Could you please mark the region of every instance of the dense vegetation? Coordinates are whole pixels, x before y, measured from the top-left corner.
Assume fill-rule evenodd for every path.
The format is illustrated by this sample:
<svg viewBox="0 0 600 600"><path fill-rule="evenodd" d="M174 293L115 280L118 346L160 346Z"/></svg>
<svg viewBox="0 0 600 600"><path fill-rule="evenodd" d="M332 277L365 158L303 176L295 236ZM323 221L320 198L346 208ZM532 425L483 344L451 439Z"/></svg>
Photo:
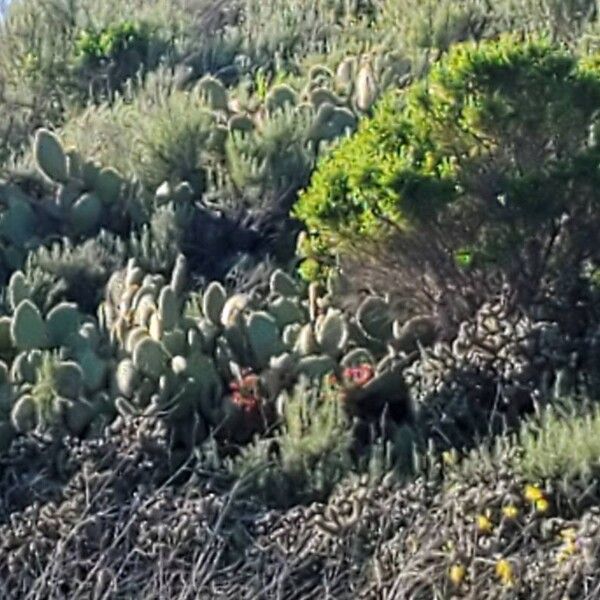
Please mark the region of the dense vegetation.
<svg viewBox="0 0 600 600"><path fill-rule="evenodd" d="M296 211L315 235L315 249L366 240L379 242L375 255L383 267L394 263L395 279L387 281L390 288L399 293L409 276L429 275L436 292L460 279L461 271L468 271L472 278L488 276L490 271L500 271L505 281L529 300L539 294L537 287L554 273L561 279L561 290L553 289L553 294L566 293L564 275L571 267L577 272L582 261L598 261L593 242L597 228L597 186L599 150L594 136L600 103L600 72L594 59L580 59L547 43L518 42L513 36L481 47L462 44L432 68L426 80L412 86L408 93L390 95L381 104L374 118L365 120L357 134L340 145L315 173L311 187L301 198ZM435 290L414 290L412 286L406 291L410 297ZM573 225L562 224L567 218Z"/></svg>
<svg viewBox="0 0 600 600"><path fill-rule="evenodd" d="M600 17L595 0L440 0L268 0L183 0L98 3L91 0L11 0L0 24L0 596L8 598L510 598L595 598L600 595L598 506L600 343L599 207L600 199Z"/></svg>

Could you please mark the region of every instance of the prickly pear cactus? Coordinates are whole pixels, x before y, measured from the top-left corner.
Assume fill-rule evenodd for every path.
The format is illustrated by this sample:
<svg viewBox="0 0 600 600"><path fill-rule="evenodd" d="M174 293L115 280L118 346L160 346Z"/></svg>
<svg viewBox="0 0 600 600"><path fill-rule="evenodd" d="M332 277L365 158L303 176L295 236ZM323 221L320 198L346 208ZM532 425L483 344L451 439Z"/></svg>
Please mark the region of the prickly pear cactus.
<svg viewBox="0 0 600 600"><path fill-rule="evenodd" d="M95 194L90 192L84 194L75 201L69 212L69 221L71 228L75 235L89 235L96 232L99 228L103 210L103 205L101 199Z"/></svg>
<svg viewBox="0 0 600 600"><path fill-rule="evenodd" d="M348 337L348 326L340 310L330 309L321 321L317 324L316 335L317 342L324 352L333 357L339 356L344 350Z"/></svg>
<svg viewBox="0 0 600 600"><path fill-rule="evenodd" d="M249 317L246 325L248 338L254 361L257 368L262 369L267 367L272 356L280 354L284 349L279 330L276 322L274 318L266 312L261 311L257 312L253 312Z"/></svg>
<svg viewBox="0 0 600 600"><path fill-rule="evenodd" d="M277 294L286 297L294 297L299 295L299 291L298 282L296 281L289 275L280 269L276 269L273 273L270 279L270 289L273 294Z"/></svg>
<svg viewBox="0 0 600 600"><path fill-rule="evenodd" d="M133 353L133 363L135 367L141 373L153 379L158 379L166 368L168 356L163 346L157 341L149 337L139 341L135 346Z"/></svg>
<svg viewBox="0 0 600 600"><path fill-rule="evenodd" d="M77 333L81 324L81 316L77 304L64 302L58 304L49 311L46 320L47 331L50 344L54 347L58 347L66 345L70 337Z"/></svg>
<svg viewBox="0 0 600 600"><path fill-rule="evenodd" d="M208 285L203 295L202 304L202 309L204 314L209 321L214 324L218 324L221 322L221 318L227 297L226 292L222 285L218 282L215 281Z"/></svg>
<svg viewBox="0 0 600 600"><path fill-rule="evenodd" d="M277 110L283 110L286 106L293 107L298 103L298 95L291 87L285 84L280 84L272 87L266 98L266 107L269 112L274 112Z"/></svg>
<svg viewBox="0 0 600 600"><path fill-rule="evenodd" d="M30 286L27 282L26 278L22 271L18 270L13 272L9 280L7 290L10 308L14 311L22 300L29 299L31 298L32 291Z"/></svg>
<svg viewBox="0 0 600 600"><path fill-rule="evenodd" d="M57 364L54 370L54 384L56 393L62 397L75 400L79 398L83 391L83 381L84 375L80 366L75 361L67 361Z"/></svg>
<svg viewBox="0 0 600 600"><path fill-rule="evenodd" d="M36 403L32 396L28 395L23 395L16 403L12 409L11 414L11 422L16 431L20 433L26 433L33 430L37 426L38 420L38 413Z"/></svg>
<svg viewBox="0 0 600 600"><path fill-rule="evenodd" d="M384 299L370 299L355 316L332 306L332 298L320 298L317 288L306 288L282 270L274 271L267 293L229 294L220 283L212 282L200 293L186 292L186 259L179 257L170 279L146 273L134 262L130 262L125 270L113 276L107 285L105 300L99 311L99 319L112 341L115 358L111 382L116 411L122 415L138 414L142 411L155 411L164 416L176 436L188 435L189 424L195 420L203 424L202 431L227 423L221 430L223 435L240 436L229 428L243 412L244 402L268 403L280 398L283 390L290 389L301 379L320 379L329 373L339 374L345 368L364 368L365 363L375 368L389 339L376 340L374 336L379 332L391 336L391 323L377 330L379 309L390 310ZM245 401L235 389L249 377L256 379L260 397ZM76 357L79 364L85 373L82 357Z"/></svg>
<svg viewBox="0 0 600 600"><path fill-rule="evenodd" d="M368 337L376 339L387 339L391 337L393 330L393 322L389 312L389 308L387 303L384 299L377 297L369 297L363 301L359 307L357 314L357 321L361 329Z"/></svg>
<svg viewBox="0 0 600 600"><path fill-rule="evenodd" d="M34 144L34 156L38 166L43 173L51 180L58 183L66 183L68 180L67 159L59 140L56 135L46 129L39 129L36 134Z"/></svg>
<svg viewBox="0 0 600 600"><path fill-rule="evenodd" d="M141 377L139 372L134 365L133 361L129 358L124 358L117 366L115 374L115 383L117 392L126 398L131 399L135 392L141 381Z"/></svg>
<svg viewBox="0 0 600 600"><path fill-rule="evenodd" d="M94 191L103 204L112 204L120 197L124 183L122 176L114 169L109 167L101 170L95 178L95 182Z"/></svg>
<svg viewBox="0 0 600 600"><path fill-rule="evenodd" d="M30 350L48 347L48 335L46 325L38 308L29 300L22 300L17 307L14 313L11 326L11 336L15 347L19 350Z"/></svg>
<svg viewBox="0 0 600 600"><path fill-rule="evenodd" d="M226 112L228 109L228 97L226 88L219 80L214 77L207 75L197 83L197 88L200 93L211 109Z"/></svg>
<svg viewBox="0 0 600 600"><path fill-rule="evenodd" d="M12 321L11 317L5 316L0 318L0 355L9 355L13 353L15 349L11 333Z"/></svg>

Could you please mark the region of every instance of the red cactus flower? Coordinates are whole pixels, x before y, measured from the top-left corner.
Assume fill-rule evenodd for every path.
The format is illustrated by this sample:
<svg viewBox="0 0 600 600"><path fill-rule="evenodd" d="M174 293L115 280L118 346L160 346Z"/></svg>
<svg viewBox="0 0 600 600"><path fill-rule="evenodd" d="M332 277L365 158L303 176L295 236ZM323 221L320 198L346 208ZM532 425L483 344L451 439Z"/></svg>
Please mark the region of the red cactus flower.
<svg viewBox="0 0 600 600"><path fill-rule="evenodd" d="M374 370L373 366L367 363L362 364L354 367L347 367L343 372L344 379L350 383L360 387L364 386L367 383L374 377Z"/></svg>
<svg viewBox="0 0 600 600"><path fill-rule="evenodd" d="M232 394L232 402L237 406L241 408L245 413L249 413L254 414L258 412L260 408L260 399L253 396L245 396L237 391Z"/></svg>
<svg viewBox="0 0 600 600"><path fill-rule="evenodd" d="M247 413L255 413L259 411L261 403L261 398L259 385L260 383L259 377L249 370L245 370L242 375L242 379L238 381L232 381L229 386L232 393L232 399L233 403L243 409Z"/></svg>

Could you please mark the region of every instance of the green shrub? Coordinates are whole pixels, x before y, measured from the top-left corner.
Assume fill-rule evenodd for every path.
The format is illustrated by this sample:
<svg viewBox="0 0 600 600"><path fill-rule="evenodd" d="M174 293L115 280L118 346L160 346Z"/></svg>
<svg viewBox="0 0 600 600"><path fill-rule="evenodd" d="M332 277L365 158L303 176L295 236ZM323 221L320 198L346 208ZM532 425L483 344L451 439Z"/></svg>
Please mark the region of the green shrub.
<svg viewBox="0 0 600 600"><path fill-rule="evenodd" d="M49 281L53 283L62 300L75 302L83 312L94 314L101 299L105 285L112 272L123 266L127 258L125 242L103 230L97 237L88 239L79 244L74 244L67 238L39 248L29 253L25 267L25 273L30 280L34 298L50 298L52 302L51 306L58 302L49 292Z"/></svg>
<svg viewBox="0 0 600 600"><path fill-rule="evenodd" d="M519 469L525 477L534 480L554 478L570 481L587 478L588 480L597 473L600 466L600 411L596 406L588 414L572 411L568 414L562 414L557 410L546 410L539 423L523 426L519 441L522 448L522 455L519 460Z"/></svg>
<svg viewBox="0 0 600 600"><path fill-rule="evenodd" d="M393 285L424 276L438 288L447 289L447 281L460 282L477 272L499 271L503 276L531 290L553 269L577 273L584 258L597 258L595 239L598 223L600 146L596 134L600 101L600 71L597 58L582 59L539 38L521 42L514 36L503 36L499 40L454 46L445 59L433 67L427 79L412 86L406 94L388 93L373 118L363 121L356 135L342 144L316 169L310 186L296 204L295 213L305 224L313 238L312 253L321 254L342 250L355 241L367 242L361 261L375 270L384 266L385 278ZM379 252L368 253L368 243L377 243Z"/></svg>
<svg viewBox="0 0 600 600"><path fill-rule="evenodd" d="M112 23L101 29L88 28L80 31L74 42L74 61L80 85L90 90L95 97L111 96L114 92L122 89L123 84L138 73L142 73L157 66L159 59L169 50L169 43L161 38L157 27L152 27L148 23L129 20Z"/></svg>
<svg viewBox="0 0 600 600"><path fill-rule="evenodd" d="M153 75L134 97L120 97L110 105L91 106L84 112L70 120L61 133L66 146L75 146L82 155L95 160L106 166L113 166L130 179L139 178L148 192L153 193L160 184L166 180L175 183L186 180L193 184L200 194L203 190L205 176L203 168L208 152L207 141L214 124L213 116L202 104L197 94L175 91L171 93L167 91L168 82L159 75Z"/></svg>
<svg viewBox="0 0 600 600"><path fill-rule="evenodd" d="M352 440L352 428L335 391L327 388L320 389L307 387L286 402L280 430L270 439L259 439L242 450L240 456L236 457L230 467L231 472L242 481L246 493L259 496L268 503L278 506L289 506L299 502L308 502L325 499L337 483L354 468L350 452Z"/></svg>
<svg viewBox="0 0 600 600"><path fill-rule="evenodd" d="M139 25L131 21L124 22L109 26L100 31L85 30L80 33L75 42L75 55L86 61L95 61L116 59L120 53L133 48L139 49L140 53L145 54L149 45L150 33L146 24Z"/></svg>

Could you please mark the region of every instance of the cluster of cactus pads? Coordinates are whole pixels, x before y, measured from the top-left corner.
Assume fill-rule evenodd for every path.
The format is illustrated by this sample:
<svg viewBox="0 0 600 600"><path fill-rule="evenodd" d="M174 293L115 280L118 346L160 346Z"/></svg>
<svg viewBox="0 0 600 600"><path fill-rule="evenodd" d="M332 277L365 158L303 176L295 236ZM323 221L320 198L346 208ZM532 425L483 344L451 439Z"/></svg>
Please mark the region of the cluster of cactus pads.
<svg viewBox="0 0 600 600"><path fill-rule="evenodd" d="M161 275L146 274L132 259L125 270L115 273L108 282L105 301L100 307L98 317L114 345L116 362L110 390L118 412L129 415L158 413L166 417L176 433L197 444L211 429L237 441L243 441L276 417L290 390L303 378L321 380L328 375L344 376L353 373L352 368L370 365L370 374L352 394L354 403L375 395L379 398L393 397L403 386L400 363L386 348L393 335L393 324L380 322L382 298L367 298L355 316L349 317L327 303L327 297L318 299L314 289L303 290L301 284L279 269L271 276L269 293L228 294L219 282L211 282L201 294L186 294L186 267L184 258L180 255L169 282Z"/></svg>
<svg viewBox="0 0 600 600"><path fill-rule="evenodd" d="M406 398L398 357L391 348L398 329L386 315L388 307L383 298L368 297L353 316L332 305L333 291L321 298L315 286L308 287L280 270L272 274L269 293L229 294L219 282L211 282L201 294L188 292L185 258L178 257L169 282L163 275L145 273L133 258L124 270L115 272L106 286L105 297L96 317L83 313L75 303L63 302L43 306L22 270L28 252L60 236L78 241L107 229L126 234L131 224L147 223L152 204L115 170L82 158L76 151L64 149L56 135L43 128L36 133L33 150L36 167L53 189L53 197L39 198L16 183L0 182L0 199L6 207L0 215L0 245L5 270L12 275L6 290L5 314L0 319L0 447L6 447L17 433L56 429L76 435L98 434L119 415L158 413L169 423L177 441L200 443L211 431L240 442L274 422L289 394L303 378L321 380L330 374L345 385L353 406L373 399ZM249 140L286 133L273 125L291 116L306 121L299 144L327 142L357 127L357 115L370 107L376 96L376 81L371 63L349 60L335 74L323 66L312 67L305 90L298 91L284 84L273 86L258 106L241 105L216 78L204 77L195 86L216 119L208 144L221 149L232 161L229 176L245 185L254 168L234 167L235 153L249 151L250 158L260 158L263 172L269 156L252 156L256 149ZM154 193L154 210L166 204L191 206L197 194L187 182L166 182ZM276 144L272 171L283 157Z"/></svg>
<svg viewBox="0 0 600 600"><path fill-rule="evenodd" d="M74 150L65 151L56 135L48 130L40 129L36 134L33 150L36 168L53 190L53 197L48 197L45 190L42 198L36 193L15 182L0 180L0 203L3 207L0 216L0 242L2 265L6 272L10 273L23 267L28 253L45 244L48 240L66 237L74 241L96 235L103 228L121 231L127 222L140 222L145 218L140 203L135 201L129 192L130 184L113 168L104 168L93 161L84 159Z"/></svg>
<svg viewBox="0 0 600 600"><path fill-rule="evenodd" d="M127 196L127 182L114 168L101 166L92 160L85 160L74 150L65 151L56 135L45 129L40 129L36 134L34 145L34 154L36 165L48 180L57 185L57 189L52 209L65 225L65 232L71 237L89 236L98 232L101 227L123 219L124 201Z"/></svg>
<svg viewBox="0 0 600 600"><path fill-rule="evenodd" d="M273 84L263 95L249 92L243 86L231 94L220 80L210 75L205 76L194 84L193 91L201 97L214 116L214 125L208 141L209 148L224 155L226 160L227 177L240 189L247 190L248 186L258 186L260 194L272 186L285 188L303 176L307 176L321 147L356 130L360 116L371 109L384 89L406 77L410 71L410 63L391 53L372 56L346 57L335 71L323 65L314 65L303 80Z"/></svg>
<svg viewBox="0 0 600 600"><path fill-rule="evenodd" d="M95 236L104 229L126 236L151 221L153 211L162 203L189 207L199 194L206 192L217 202L229 193L230 183L246 194L262 197L268 191L296 188L306 182L322 144L328 144L356 129L360 115L372 107L382 90L408 74L410 66L397 55L383 54L370 57L346 57L335 71L323 65L314 65L303 79L272 85L265 96L251 92L249 96L244 89L228 90L218 78L208 75L196 82L193 91L202 101L210 115L210 125L204 148L212 158L198 167L208 175L208 189L202 189L181 181L168 181L156 191L154 206L150 197L155 190L146 190L150 195L142 194L137 186L113 168L82 156L75 150L62 145L57 135L46 129L37 130L33 147L34 166L51 188L38 195L19 183L0 180L0 256L5 275L23 267L29 252L55 239L66 238L75 241Z"/></svg>
<svg viewBox="0 0 600 600"><path fill-rule="evenodd" d="M356 114L364 113L370 110L383 90L406 79L410 72L411 66L408 60L394 53L373 53L372 55L348 56L343 59L334 71L324 65L316 64L309 69L304 87L298 91L290 85L282 83L273 85L268 91L264 100L255 96L246 101L239 97L231 97L221 81L210 75L205 76L194 85L211 109L229 115L229 129L246 132L261 124L261 118L285 109L289 107L300 110L321 110L323 106L328 106L332 120L331 124L345 125L354 121ZM315 124L325 125L323 115ZM343 132L343 125L338 131ZM319 136L320 140L328 138Z"/></svg>
<svg viewBox="0 0 600 600"><path fill-rule="evenodd" d="M100 432L115 416L106 390L106 383L111 361L110 347L104 342L102 333L93 319L82 314L76 304L65 302L55 305L44 315L32 300L30 290L22 272L17 271L12 275L7 289L8 303L12 314L0 317L0 432L0 447L6 448L16 433L24 433L37 428L44 429L54 428L65 429L72 434L80 434L91 429Z"/></svg>

